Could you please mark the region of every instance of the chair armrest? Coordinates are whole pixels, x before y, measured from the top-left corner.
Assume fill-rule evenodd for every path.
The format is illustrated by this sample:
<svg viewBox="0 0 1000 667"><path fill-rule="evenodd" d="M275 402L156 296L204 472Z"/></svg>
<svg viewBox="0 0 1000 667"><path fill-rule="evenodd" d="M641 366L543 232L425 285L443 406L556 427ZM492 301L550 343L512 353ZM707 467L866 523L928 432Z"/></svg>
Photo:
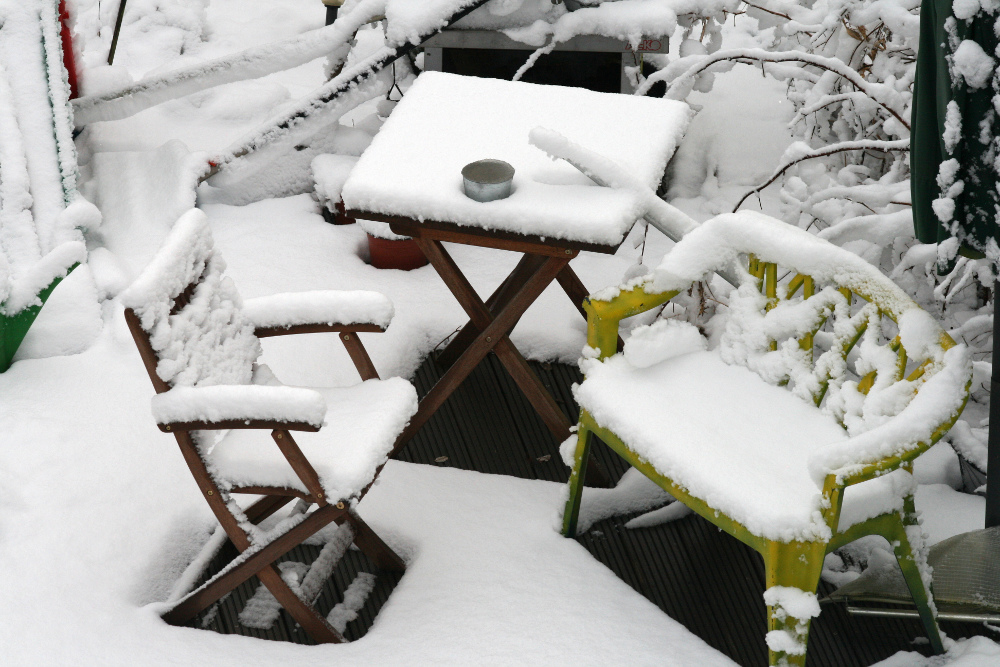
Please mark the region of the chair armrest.
<svg viewBox="0 0 1000 667"><path fill-rule="evenodd" d="M824 486L828 476L835 476L837 486L846 486L869 480L910 462L937 442L958 419L968 399L972 376L971 363L965 345L958 345L944 352L942 367L922 385L907 406L892 418L875 428L845 440L829 444L813 453L808 462L809 471L817 485Z"/></svg>
<svg viewBox="0 0 1000 667"><path fill-rule="evenodd" d="M175 387L152 398L152 413L161 431L168 432L188 430L211 430L241 428L261 428L312 431L318 431L322 425L327 409L324 397L316 391L297 387L250 385L217 385L202 387Z"/></svg>
<svg viewBox="0 0 1000 667"><path fill-rule="evenodd" d="M591 295L584 301L583 308L587 312L588 326L588 347L598 351L600 359L612 356L617 352L619 322L623 319L636 315L664 304L683 290L674 290L659 292L654 290L650 281L643 279L635 279L617 287L607 288Z"/></svg>
<svg viewBox="0 0 1000 667"><path fill-rule="evenodd" d="M242 313L254 324L256 336L263 337L301 333L311 333L337 331L364 331L381 332L387 328L394 314L393 305L387 297L378 292L357 291L320 290L294 293L285 293L245 300Z"/></svg>

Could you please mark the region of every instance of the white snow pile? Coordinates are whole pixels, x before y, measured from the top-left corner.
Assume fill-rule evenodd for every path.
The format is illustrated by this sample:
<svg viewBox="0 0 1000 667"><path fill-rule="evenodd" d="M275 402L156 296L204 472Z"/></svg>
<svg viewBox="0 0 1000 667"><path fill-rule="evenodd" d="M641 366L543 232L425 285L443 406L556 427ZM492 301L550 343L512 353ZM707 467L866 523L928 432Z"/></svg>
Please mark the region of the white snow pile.
<svg viewBox="0 0 1000 667"><path fill-rule="evenodd" d="M646 368L676 356L706 350L707 343L696 327L687 322L676 320L658 320L650 325L641 325L633 329L623 352L627 361L636 368Z"/></svg>
<svg viewBox="0 0 1000 667"><path fill-rule="evenodd" d="M333 211L335 206L341 199L341 191L351 171L357 163L357 157L349 155L329 154L321 154L314 158L311 165L316 194L319 200L328 210Z"/></svg>
<svg viewBox="0 0 1000 667"><path fill-rule="evenodd" d="M324 290L279 294L246 300L243 305L243 315L258 328L289 328L297 325L316 324L338 325L371 324L384 328L388 326L394 314L392 302L381 293L369 291L332 291Z"/></svg>
<svg viewBox="0 0 1000 667"><path fill-rule="evenodd" d="M68 100L69 95L53 2L5 0L0 3L0 302L4 316L13 316L30 306L42 305L38 294L87 257L80 229L98 227L100 213L76 193L77 167Z"/></svg>
<svg viewBox="0 0 1000 667"><path fill-rule="evenodd" d="M152 398L152 412L157 424L196 422L217 422L257 420L306 423L319 429L328 410L324 397L311 389L281 386L237 385L214 385L200 387L178 386Z"/></svg>
<svg viewBox="0 0 1000 667"><path fill-rule="evenodd" d="M820 607L816 594L792 587L774 586L765 591L763 596L766 605L773 608L773 614L779 622L784 622L789 618L799 621L793 628L769 631L765 637L767 645L772 651L786 653L792 655L802 655L806 653L806 646L802 639L807 635L809 619L820 616Z"/></svg>

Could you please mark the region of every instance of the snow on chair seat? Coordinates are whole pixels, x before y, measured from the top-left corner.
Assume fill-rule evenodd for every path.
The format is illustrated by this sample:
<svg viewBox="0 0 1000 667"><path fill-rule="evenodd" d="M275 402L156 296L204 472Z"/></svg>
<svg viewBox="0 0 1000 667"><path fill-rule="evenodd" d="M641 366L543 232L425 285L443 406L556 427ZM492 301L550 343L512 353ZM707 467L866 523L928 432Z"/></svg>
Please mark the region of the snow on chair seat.
<svg viewBox="0 0 1000 667"><path fill-rule="evenodd" d="M566 442L572 470L563 527L567 537L575 534L590 439L595 435L681 502L761 553L766 565L770 664L805 664L809 619L820 612L815 596L825 554L867 534L882 534L892 544L934 650L943 651L926 569L926 551L913 500L912 462L950 429L964 407L972 375L967 353L889 279L859 257L799 229L758 213L717 216L682 238L653 273L588 298L588 345L581 367L586 377L575 393L581 408L578 435ZM717 270L741 264L749 256L748 268L738 268L742 283L729 294L728 312L718 345L710 351L694 325L661 320L635 330L620 355L616 345L620 320L665 304Z"/></svg>
<svg viewBox="0 0 1000 667"><path fill-rule="evenodd" d="M417 409L417 395L411 384L399 378L380 381L356 331L383 331L392 317L392 305L382 295L360 292L310 292L306 296L278 295L257 300L248 318L234 283L224 275L225 264L216 251L204 213L192 209L178 220L153 260L120 298L126 307L126 319L156 392L152 402L153 415L162 431L173 433L201 492L240 556L203 585L175 601L164 617L170 624L184 624L255 574L267 589L316 642L344 642L340 620L321 617L314 607L321 585L344 550L331 546L313 566L307 587L287 583L274 561L331 523L340 524L336 539L352 541L380 568L403 571L404 561L367 526L353 508L377 477L399 434ZM265 366L255 363L261 352L258 335L339 331L364 382L347 388L317 389L283 386ZM298 497L301 501L277 527L266 532L257 525ZM234 502L234 493L264 496L245 509ZM305 431L301 446L290 432Z"/></svg>
<svg viewBox="0 0 1000 667"><path fill-rule="evenodd" d="M345 388L315 388L326 401L327 409L325 420L331 433L303 433L295 438L305 457L311 462L329 498L349 497L368 484L391 451L398 435L406 425L415 410L415 398L412 385L399 377L381 381L370 380L359 385ZM251 430L235 430L214 447L209 457L219 474L239 485L265 484L269 486L293 488L307 493L301 481L273 443ZM336 443L328 436L336 432Z"/></svg>

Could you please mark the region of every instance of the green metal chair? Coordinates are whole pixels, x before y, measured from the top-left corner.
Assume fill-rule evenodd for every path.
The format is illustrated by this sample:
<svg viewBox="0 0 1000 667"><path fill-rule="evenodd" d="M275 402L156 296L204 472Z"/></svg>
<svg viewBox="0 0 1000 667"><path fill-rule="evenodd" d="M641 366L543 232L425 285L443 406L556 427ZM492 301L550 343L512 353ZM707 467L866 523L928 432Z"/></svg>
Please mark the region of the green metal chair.
<svg viewBox="0 0 1000 667"><path fill-rule="evenodd" d="M861 258L803 231L758 213L722 215L705 223L676 245L653 274L591 296L584 305L588 315L588 345L581 366L586 379L574 391L582 409L577 433L564 444L564 456L572 467L562 529L567 538L576 534L590 443L594 434L671 495L709 521L761 553L765 561L770 665L804 665L810 619L820 613L815 594L826 554L865 535L883 535L893 547L934 651L943 653L942 634L937 624L923 534L914 504L913 460L938 440L958 418L968 398L971 370L967 352L890 280ZM691 332L662 320L632 334L622 354L616 350L621 320L661 307L720 270L735 266L742 283L730 292L725 327L714 350L691 344Z"/></svg>

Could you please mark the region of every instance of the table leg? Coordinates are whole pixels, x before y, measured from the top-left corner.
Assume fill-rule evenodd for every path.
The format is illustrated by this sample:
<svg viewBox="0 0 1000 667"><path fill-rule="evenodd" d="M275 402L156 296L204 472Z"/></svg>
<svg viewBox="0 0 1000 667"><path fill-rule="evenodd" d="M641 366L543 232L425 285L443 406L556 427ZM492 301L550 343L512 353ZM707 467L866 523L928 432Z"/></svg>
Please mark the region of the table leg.
<svg viewBox="0 0 1000 667"><path fill-rule="evenodd" d="M399 450L441 405L444 401L490 351L494 351L557 440L561 442L569 436L570 423L547 390L507 336L525 311L568 263L572 256L545 258L540 265L511 297L508 303L494 316L480 298L454 261L439 241L416 237L418 245L468 314L472 323L480 330L479 334L422 400L417 412L397 440L393 453ZM597 462L593 461L594 481L608 486L608 478Z"/></svg>
<svg viewBox="0 0 1000 667"><path fill-rule="evenodd" d="M525 254L511 273L486 301L486 306L494 315L508 305L513 296L539 267L544 261L544 257L535 255ZM437 362L444 368L449 368L481 331L471 319L460 331L437 357Z"/></svg>

